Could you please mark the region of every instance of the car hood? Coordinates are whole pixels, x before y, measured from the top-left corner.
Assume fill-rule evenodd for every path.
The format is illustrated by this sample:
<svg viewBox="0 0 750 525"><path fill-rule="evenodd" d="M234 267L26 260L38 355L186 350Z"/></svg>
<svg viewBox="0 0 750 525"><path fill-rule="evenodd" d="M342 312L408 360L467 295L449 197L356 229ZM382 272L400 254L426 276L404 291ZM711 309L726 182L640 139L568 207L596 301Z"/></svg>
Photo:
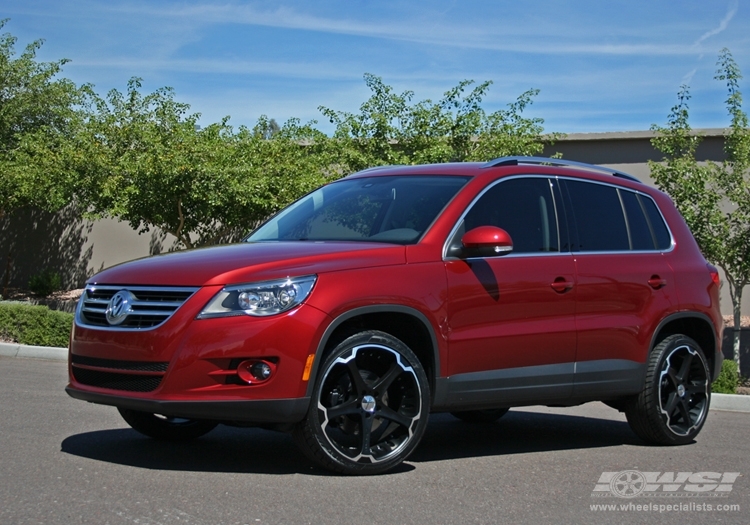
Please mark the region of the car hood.
<svg viewBox="0 0 750 525"><path fill-rule="evenodd" d="M405 263L405 246L379 243L294 241L286 242L242 243L189 250L153 256L124 263L105 270L93 276L88 282L99 284L170 286L188 286L223 285L351 269L401 264Z"/></svg>

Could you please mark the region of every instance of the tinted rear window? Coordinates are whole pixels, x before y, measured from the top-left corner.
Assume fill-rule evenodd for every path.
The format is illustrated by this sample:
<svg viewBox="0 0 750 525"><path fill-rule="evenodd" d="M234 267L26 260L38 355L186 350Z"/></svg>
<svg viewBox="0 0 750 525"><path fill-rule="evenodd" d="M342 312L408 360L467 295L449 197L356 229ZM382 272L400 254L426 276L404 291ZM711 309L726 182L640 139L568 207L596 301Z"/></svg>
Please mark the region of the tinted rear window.
<svg viewBox="0 0 750 525"><path fill-rule="evenodd" d="M579 181L566 180L565 185L567 189L577 232L574 238L573 251L625 251L630 250L630 242L622 206L616 187Z"/></svg>
<svg viewBox="0 0 750 525"><path fill-rule="evenodd" d="M662 216L653 200L645 196L639 195L639 199L645 211L652 230L656 245L658 250L665 250L671 248L671 236Z"/></svg>
<svg viewBox="0 0 750 525"><path fill-rule="evenodd" d="M655 250L655 240L650 227L643 208L637 195L633 192L625 190L619 190L627 218L632 250Z"/></svg>
<svg viewBox="0 0 750 525"><path fill-rule="evenodd" d="M571 225L573 240L573 251L644 251L669 249L671 245L671 236L662 216L653 200L648 196L623 188L590 182L567 180L564 181L573 220Z"/></svg>

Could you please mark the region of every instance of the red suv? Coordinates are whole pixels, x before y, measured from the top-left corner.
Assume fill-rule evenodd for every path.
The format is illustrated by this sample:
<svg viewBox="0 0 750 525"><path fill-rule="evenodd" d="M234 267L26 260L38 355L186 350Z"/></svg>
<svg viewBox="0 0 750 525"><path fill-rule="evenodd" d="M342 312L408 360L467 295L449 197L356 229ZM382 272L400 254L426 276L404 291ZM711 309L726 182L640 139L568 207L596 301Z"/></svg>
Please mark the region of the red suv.
<svg viewBox="0 0 750 525"><path fill-rule="evenodd" d="M409 456L424 434L430 412L449 412L468 422L493 422L515 406L546 404L560 406L600 400L624 412L636 435L655 444L689 443L701 430L709 408L711 383L721 369L718 271L706 261L668 196L628 175L601 167L554 159L509 156L488 162L371 168L324 186L279 212L241 243L143 258L105 270L90 279L79 304L71 337L68 393L74 398L117 407L128 425L153 438L179 440L199 437L220 424L267 427L291 431L304 453L320 466L346 474L369 474L389 470Z"/></svg>

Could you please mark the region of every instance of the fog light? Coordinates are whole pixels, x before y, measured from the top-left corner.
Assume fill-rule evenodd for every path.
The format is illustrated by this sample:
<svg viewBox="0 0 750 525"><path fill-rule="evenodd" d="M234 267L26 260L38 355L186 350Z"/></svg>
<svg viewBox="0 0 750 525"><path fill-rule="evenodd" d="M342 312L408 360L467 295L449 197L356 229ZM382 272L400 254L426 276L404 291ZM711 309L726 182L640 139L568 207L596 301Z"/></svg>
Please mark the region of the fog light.
<svg viewBox="0 0 750 525"><path fill-rule="evenodd" d="M250 370L251 374L258 380L265 380L269 378L272 372L271 367L266 363L262 362L258 362L253 364Z"/></svg>
<svg viewBox="0 0 750 525"><path fill-rule="evenodd" d="M247 360L242 362L238 365L237 372L238 377L243 381L249 384L259 383L268 380L273 374L275 370L275 364L271 362L259 360Z"/></svg>

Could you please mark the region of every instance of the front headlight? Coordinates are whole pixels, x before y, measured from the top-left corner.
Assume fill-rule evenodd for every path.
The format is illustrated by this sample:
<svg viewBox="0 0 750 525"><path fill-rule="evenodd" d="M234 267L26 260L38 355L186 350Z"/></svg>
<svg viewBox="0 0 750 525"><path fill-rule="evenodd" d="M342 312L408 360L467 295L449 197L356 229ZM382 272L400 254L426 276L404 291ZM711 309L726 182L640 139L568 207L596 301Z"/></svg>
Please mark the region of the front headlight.
<svg viewBox="0 0 750 525"><path fill-rule="evenodd" d="M198 316L198 319L243 315L258 316L268 316L286 311L302 303L309 294L317 279L316 275L307 276L224 287L206 306Z"/></svg>

